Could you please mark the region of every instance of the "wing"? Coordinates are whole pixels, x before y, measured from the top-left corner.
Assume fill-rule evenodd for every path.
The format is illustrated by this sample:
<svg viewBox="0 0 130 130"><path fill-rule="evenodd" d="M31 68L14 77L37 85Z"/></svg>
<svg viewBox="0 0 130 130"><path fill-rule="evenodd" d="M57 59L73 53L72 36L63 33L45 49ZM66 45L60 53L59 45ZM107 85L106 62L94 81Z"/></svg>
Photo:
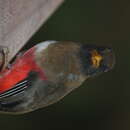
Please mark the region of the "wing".
<svg viewBox="0 0 130 130"><path fill-rule="evenodd" d="M0 99L5 98L12 96L14 96L18 94L23 93L28 86L29 88L29 83L28 79L25 79L23 80L15 85L15 86L8 90L0 94Z"/></svg>
<svg viewBox="0 0 130 130"><path fill-rule="evenodd" d="M30 72L27 77L23 80L22 80L15 85L10 89L0 94L0 112L2 112L6 113L6 112L10 113L10 112L15 114L16 113L22 112L26 111L25 112L30 110L30 101L33 101L33 98L28 98L28 95L31 94L31 93L33 89L33 85L35 82L33 81L36 81L38 76L37 72ZM33 97L33 94L32 95Z"/></svg>
<svg viewBox="0 0 130 130"><path fill-rule="evenodd" d="M30 88L31 88L31 87L33 83L33 81L35 81L38 76L39 75L35 72L30 72L27 77L23 80L19 82L14 86L10 89L0 94L0 99L7 98L8 97L15 96L22 93L26 90Z"/></svg>

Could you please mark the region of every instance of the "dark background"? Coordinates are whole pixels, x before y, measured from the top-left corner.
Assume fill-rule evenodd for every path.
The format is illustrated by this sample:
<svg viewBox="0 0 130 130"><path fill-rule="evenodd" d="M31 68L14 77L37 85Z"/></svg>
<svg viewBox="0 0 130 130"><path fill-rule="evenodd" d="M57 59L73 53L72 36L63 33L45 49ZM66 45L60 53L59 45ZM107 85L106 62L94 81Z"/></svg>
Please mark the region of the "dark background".
<svg viewBox="0 0 130 130"><path fill-rule="evenodd" d="M28 114L18 116L6 115L0 115L0 129L5 130L48 130L63 129L67 130L70 129L103 130L130 130L130 74L129 76L130 70L130 32L130 0L66 0L64 3L46 23L32 38L24 48L28 48L33 45L45 40L69 40L76 41L84 43L94 43L98 45L102 45L111 46L115 50L116 58L116 65L114 69L109 72L94 78L86 81L82 86L67 96L59 102L46 108L39 110L33 112Z"/></svg>

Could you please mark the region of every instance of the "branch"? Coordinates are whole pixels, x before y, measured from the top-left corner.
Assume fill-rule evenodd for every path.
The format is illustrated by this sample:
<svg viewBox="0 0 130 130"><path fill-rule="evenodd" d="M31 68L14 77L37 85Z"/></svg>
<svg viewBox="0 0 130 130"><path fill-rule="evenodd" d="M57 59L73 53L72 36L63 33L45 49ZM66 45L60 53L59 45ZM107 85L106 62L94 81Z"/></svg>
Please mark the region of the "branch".
<svg viewBox="0 0 130 130"><path fill-rule="evenodd" d="M47 19L56 9L63 1L64 0L0 0L0 46L3 45L9 48L9 52L8 61L10 61L23 46L29 39L38 29ZM0 55L0 60L2 59L1 56L3 55ZM3 63L1 62L0 62L1 64Z"/></svg>

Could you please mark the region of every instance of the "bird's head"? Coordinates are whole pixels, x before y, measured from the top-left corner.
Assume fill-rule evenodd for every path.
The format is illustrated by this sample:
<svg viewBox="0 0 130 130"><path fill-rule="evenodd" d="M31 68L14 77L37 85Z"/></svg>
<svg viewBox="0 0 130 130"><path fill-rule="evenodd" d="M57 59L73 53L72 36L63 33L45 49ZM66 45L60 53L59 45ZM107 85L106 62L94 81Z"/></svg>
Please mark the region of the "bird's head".
<svg viewBox="0 0 130 130"><path fill-rule="evenodd" d="M83 45L82 44L80 53L81 61L81 62L83 66L83 70L85 73L87 75L91 77L91 76L95 76L104 72L106 72L112 69L115 63L115 56L113 51L112 48L108 47L99 46L91 45Z"/></svg>

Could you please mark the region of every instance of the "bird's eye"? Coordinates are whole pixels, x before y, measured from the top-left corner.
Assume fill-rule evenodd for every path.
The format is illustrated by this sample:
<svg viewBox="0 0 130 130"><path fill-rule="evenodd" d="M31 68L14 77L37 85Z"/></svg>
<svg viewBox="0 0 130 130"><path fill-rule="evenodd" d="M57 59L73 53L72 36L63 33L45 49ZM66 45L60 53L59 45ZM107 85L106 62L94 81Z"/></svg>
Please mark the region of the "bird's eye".
<svg viewBox="0 0 130 130"><path fill-rule="evenodd" d="M100 65L103 58L97 51L98 50L92 50L91 53L91 60L93 67L98 68Z"/></svg>

